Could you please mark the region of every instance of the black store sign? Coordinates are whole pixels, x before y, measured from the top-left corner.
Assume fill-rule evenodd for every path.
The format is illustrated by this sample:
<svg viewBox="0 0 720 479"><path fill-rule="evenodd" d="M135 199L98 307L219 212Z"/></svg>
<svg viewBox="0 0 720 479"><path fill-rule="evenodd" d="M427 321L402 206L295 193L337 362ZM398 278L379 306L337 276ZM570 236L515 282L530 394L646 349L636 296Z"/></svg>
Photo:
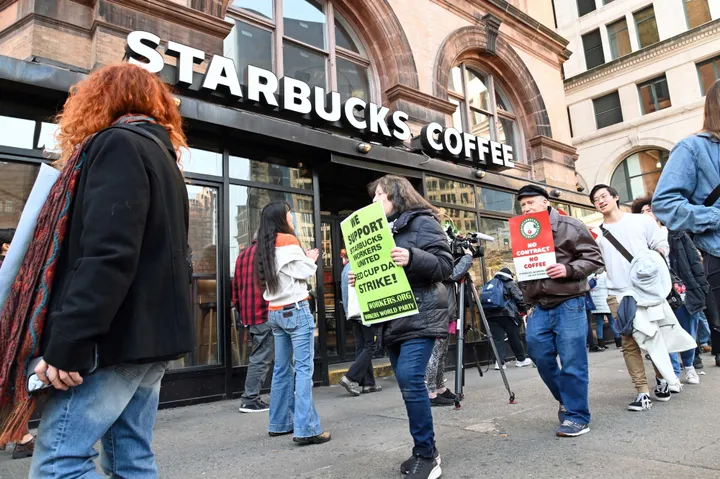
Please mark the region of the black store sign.
<svg viewBox="0 0 720 479"><path fill-rule="evenodd" d="M401 110L390 111L387 107L375 104L353 96L341 104L340 93L332 91L327 93L322 87L311 87L302 81L286 76L279 80L273 72L249 65L242 86L232 59L214 54L201 81L201 90L210 93L220 93L238 103L252 104L298 116L310 116L316 121L343 126L348 129L356 131L366 138L389 144L411 140L412 134L408 123L409 115ZM432 122L424 126L419 137L412 141L428 155L454 161L468 162L477 167L500 169L514 168L512 147ZM162 71L165 65L164 56L157 50L161 39L152 33L141 31L135 31L128 34L126 48L130 61L154 73ZM186 89L193 85L194 74L193 65L202 63L207 55L201 50L169 40L164 53L177 59L176 85Z"/></svg>

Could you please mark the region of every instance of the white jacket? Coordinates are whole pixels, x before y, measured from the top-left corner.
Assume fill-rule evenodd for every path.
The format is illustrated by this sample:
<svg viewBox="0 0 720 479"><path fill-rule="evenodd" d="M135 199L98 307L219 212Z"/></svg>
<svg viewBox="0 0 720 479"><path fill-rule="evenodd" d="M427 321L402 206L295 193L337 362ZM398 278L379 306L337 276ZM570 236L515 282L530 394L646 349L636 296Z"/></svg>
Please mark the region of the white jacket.
<svg viewBox="0 0 720 479"><path fill-rule="evenodd" d="M595 309L591 312L594 314L610 314L611 312L607 302L608 293L606 273L604 271L602 274L598 275L594 278L596 281L596 286L590 291L590 295L595 306Z"/></svg>
<svg viewBox="0 0 720 479"><path fill-rule="evenodd" d="M279 283L277 291L271 293L266 289L263 295L264 299L269 302L270 308L278 308L302 301L308 298L309 294L307 283L316 274L317 266L311 259L307 257L295 235L281 233L277 236L275 252Z"/></svg>
<svg viewBox="0 0 720 479"><path fill-rule="evenodd" d="M630 267L630 278L633 286L632 290L622 296L632 295L637 302L638 306L650 307L660 305L665 302L673 286L672 281L668 267L664 257L658 252L650 250L644 250L635 255Z"/></svg>

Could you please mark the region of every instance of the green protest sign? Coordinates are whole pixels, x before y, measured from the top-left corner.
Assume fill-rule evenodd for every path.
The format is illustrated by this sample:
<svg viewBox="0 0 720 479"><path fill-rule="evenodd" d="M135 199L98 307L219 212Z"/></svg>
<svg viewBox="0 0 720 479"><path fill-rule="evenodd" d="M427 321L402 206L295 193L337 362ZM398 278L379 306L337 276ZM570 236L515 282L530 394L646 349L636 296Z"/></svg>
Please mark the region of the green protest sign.
<svg viewBox="0 0 720 479"><path fill-rule="evenodd" d="M396 265L391 257L391 250L396 246L381 203L374 203L353 213L341 223L341 227L351 267L356 279L355 287L364 324L374 324L418 313L416 302L403 268Z"/></svg>

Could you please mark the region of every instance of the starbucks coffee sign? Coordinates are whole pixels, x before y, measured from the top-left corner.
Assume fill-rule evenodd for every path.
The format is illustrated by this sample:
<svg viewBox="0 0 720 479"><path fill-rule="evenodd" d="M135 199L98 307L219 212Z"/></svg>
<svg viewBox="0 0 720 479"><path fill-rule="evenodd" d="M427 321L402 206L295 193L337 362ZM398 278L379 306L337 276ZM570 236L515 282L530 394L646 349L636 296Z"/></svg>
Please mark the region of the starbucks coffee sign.
<svg viewBox="0 0 720 479"><path fill-rule="evenodd" d="M353 96L342 103L339 92L327 92L319 86L312 87L302 81L286 76L280 79L272 72L249 65L242 81L238 76L233 59L219 55L213 55L199 85L202 91L224 95L232 103L255 104L262 107L300 117L310 117L322 123L337 125L359 133L362 137L386 143L396 143L411 140L413 136L408 124L409 114L399 110L391 111L386 107ZM413 139L413 144L430 156L468 163L480 168L514 168L512 147L432 122L423 127L419 137ZM135 30L128 35L126 49L130 62L155 73L162 71L165 66L164 56L159 52L160 38L152 33ZM208 57L204 51L169 40L163 53L177 59L175 83L179 88L190 88L194 83L194 65L202 63Z"/></svg>

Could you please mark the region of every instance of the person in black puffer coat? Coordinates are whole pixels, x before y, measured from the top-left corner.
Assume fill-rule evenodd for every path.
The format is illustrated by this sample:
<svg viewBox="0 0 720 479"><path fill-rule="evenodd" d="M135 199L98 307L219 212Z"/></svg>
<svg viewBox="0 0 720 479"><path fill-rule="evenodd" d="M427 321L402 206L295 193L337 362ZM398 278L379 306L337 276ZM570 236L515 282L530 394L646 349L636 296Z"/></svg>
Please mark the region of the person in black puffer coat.
<svg viewBox="0 0 720 479"><path fill-rule="evenodd" d="M396 246L390 253L396 264L403 267L413 291L419 311L417 314L383 323L383 343L387 348L392 366L402 393L408 415L410 431L414 441L413 455L401 465L401 472L408 474L408 479L440 477L440 462L435 444L431 405L424 379L427 366L436 338L447 338L449 317L447 291L443 283L453 272L453 260L447 239L437 216L437 210L418 193L407 179L392 175L387 175L370 184L369 191L374 197L373 201L382 203L393 233Z"/></svg>

